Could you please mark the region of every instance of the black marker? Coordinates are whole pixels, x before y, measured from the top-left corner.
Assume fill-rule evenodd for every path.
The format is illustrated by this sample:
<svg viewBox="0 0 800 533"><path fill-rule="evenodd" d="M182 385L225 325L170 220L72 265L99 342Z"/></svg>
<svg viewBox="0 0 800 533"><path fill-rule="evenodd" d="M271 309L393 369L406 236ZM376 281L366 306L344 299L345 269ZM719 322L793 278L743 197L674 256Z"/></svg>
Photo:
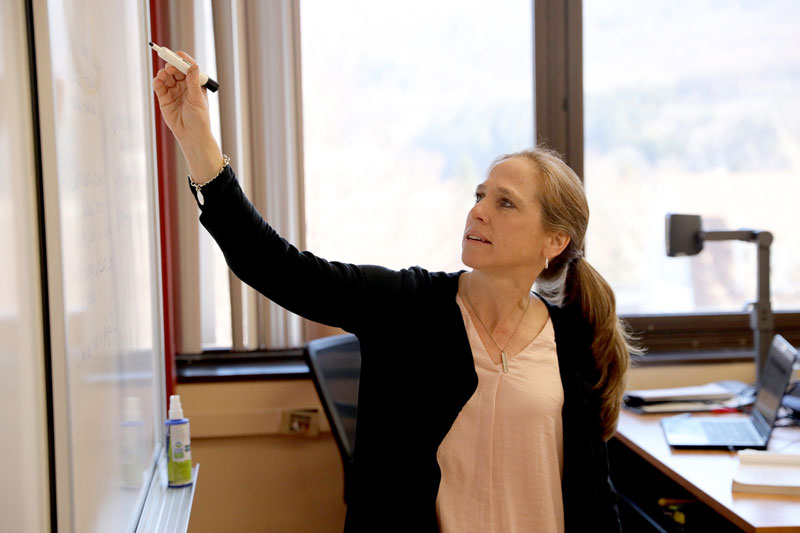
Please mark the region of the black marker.
<svg viewBox="0 0 800 533"><path fill-rule="evenodd" d="M166 47L161 47L151 42L149 42L150 47L157 52L159 57L161 57L164 61L173 66L183 73L186 74L189 68L193 65ZM206 88L212 92L216 92L219 88L219 84L214 80L210 78L207 74L200 72L200 85Z"/></svg>

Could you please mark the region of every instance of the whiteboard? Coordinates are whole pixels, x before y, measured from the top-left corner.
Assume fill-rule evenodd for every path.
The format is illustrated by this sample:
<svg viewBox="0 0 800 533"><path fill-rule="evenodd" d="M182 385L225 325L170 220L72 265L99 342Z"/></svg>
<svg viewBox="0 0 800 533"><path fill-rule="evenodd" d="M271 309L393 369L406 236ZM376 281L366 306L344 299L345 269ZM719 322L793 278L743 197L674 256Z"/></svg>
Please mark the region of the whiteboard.
<svg viewBox="0 0 800 533"><path fill-rule="evenodd" d="M152 476L156 450L161 451L164 389L161 296L158 244L154 129L147 2L120 0L34 0L34 14L42 151L54 414L56 503L59 532L125 531L135 527L147 484Z"/></svg>
<svg viewBox="0 0 800 533"><path fill-rule="evenodd" d="M0 105L0 159L7 167L0 174L0 311L0 474L0 531L39 532L49 529L49 478L47 418L44 373L44 355L41 282L36 184L28 58L26 20L23 2L0 2L0 85L3 89Z"/></svg>

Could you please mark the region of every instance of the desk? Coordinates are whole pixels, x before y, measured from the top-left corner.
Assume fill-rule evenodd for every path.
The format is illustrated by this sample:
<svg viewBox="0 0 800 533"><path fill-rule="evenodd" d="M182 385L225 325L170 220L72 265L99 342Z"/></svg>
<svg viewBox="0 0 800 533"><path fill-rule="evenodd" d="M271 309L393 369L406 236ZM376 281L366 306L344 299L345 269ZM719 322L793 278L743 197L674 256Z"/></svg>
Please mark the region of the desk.
<svg viewBox="0 0 800 533"><path fill-rule="evenodd" d="M732 478L738 464L736 452L673 450L667 444L660 426L660 419L670 415L636 414L622 409L617 431L614 439L635 453L738 528L745 531L800 531L800 497L731 492ZM775 428L768 449L800 453L800 428ZM624 464L612 464L612 468L625 468ZM721 416L745 416L741 415L716 415Z"/></svg>

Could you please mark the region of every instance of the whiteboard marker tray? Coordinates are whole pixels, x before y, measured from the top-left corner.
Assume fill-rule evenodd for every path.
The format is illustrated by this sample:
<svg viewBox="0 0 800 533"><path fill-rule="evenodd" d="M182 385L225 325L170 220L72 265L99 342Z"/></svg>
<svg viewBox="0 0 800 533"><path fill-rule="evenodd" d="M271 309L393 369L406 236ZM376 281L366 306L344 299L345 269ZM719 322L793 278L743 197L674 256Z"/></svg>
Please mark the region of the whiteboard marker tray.
<svg viewBox="0 0 800 533"><path fill-rule="evenodd" d="M145 500L141 516L136 529L136 533L168 533L187 532L191 509L199 472L199 463L194 465L192 472L192 484L186 487L174 488L168 487L167 478L166 457L163 453L155 472Z"/></svg>

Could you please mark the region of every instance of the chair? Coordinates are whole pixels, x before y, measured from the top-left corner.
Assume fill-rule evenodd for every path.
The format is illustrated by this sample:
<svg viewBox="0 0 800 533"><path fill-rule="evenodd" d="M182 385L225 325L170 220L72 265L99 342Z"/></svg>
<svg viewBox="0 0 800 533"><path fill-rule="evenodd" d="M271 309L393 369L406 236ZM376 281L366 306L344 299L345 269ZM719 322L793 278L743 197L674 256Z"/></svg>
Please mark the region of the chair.
<svg viewBox="0 0 800 533"><path fill-rule="evenodd" d="M313 340L307 343L304 352L304 359L310 370L313 381L329 422L342 459L344 474L344 497L346 504L349 499L349 481L353 458L353 452L356 434L357 405L361 358L360 345L357 337L351 334L344 334Z"/></svg>

